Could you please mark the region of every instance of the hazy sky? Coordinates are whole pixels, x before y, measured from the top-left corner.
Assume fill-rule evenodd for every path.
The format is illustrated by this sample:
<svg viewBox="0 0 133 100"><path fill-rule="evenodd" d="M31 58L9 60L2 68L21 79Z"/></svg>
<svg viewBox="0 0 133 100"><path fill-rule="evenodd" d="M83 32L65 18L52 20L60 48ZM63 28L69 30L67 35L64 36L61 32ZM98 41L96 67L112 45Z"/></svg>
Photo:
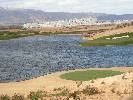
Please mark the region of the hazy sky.
<svg viewBox="0 0 133 100"><path fill-rule="evenodd" d="M0 5L1 7L12 8L24 8L39 9L45 11L64 12L90 12L107 13L124 14L130 13L133 14L133 0L0 0Z"/></svg>

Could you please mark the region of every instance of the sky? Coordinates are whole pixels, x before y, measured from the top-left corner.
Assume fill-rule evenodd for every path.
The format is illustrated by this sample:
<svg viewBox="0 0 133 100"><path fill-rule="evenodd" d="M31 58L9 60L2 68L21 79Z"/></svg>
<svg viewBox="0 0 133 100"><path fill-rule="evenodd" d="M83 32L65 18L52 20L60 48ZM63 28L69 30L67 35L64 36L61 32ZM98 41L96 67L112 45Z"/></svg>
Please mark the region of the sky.
<svg viewBox="0 0 133 100"><path fill-rule="evenodd" d="M118 14L133 14L133 0L0 0L0 7L3 7L11 9L12 8L17 8L34 9L41 10L51 12L92 12L101 13Z"/></svg>

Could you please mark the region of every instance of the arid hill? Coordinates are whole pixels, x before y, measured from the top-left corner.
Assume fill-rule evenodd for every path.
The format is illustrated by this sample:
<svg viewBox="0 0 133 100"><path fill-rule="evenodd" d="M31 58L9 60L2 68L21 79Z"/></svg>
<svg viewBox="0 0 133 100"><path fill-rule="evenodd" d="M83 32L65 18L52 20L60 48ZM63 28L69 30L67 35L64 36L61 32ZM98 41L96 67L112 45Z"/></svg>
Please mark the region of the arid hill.
<svg viewBox="0 0 133 100"><path fill-rule="evenodd" d="M117 25L113 28L108 28L107 30L94 32L92 33L86 33L85 39L92 40L105 36L107 36L112 35L125 33L129 32L133 32L133 27L132 22L131 24L127 24Z"/></svg>

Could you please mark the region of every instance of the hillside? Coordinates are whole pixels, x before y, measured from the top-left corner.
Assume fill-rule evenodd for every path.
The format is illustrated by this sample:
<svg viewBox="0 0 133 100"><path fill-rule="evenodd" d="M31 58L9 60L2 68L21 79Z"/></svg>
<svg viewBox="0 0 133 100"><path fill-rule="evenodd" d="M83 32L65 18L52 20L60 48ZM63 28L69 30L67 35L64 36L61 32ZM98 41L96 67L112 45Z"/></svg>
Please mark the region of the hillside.
<svg viewBox="0 0 133 100"><path fill-rule="evenodd" d="M5 9L1 7L0 8L0 24L22 24L30 22L42 22L46 20L58 20L71 19L76 17L77 18L85 17L90 16L95 16L99 19L97 20L132 20L133 18L133 14L117 15L113 14L97 13L76 13L60 12L45 12L40 10L28 9Z"/></svg>
<svg viewBox="0 0 133 100"><path fill-rule="evenodd" d="M91 37L88 37L88 40L93 40L104 36L108 36L112 35L125 33L129 32L133 32L133 25L129 26L122 28L114 29L110 30L112 29L102 32L96 34Z"/></svg>
<svg viewBox="0 0 133 100"><path fill-rule="evenodd" d="M21 24L29 22L41 22L45 20L46 18L46 16L45 16L43 11L28 9L18 9L12 10L1 8L0 9L0 24Z"/></svg>

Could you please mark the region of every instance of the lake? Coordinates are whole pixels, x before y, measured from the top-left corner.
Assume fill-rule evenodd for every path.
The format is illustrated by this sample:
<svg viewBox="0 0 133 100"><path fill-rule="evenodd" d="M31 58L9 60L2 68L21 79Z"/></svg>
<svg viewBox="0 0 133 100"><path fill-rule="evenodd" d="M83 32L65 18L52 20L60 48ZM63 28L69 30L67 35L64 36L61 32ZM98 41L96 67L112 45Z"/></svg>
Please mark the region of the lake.
<svg viewBox="0 0 133 100"><path fill-rule="evenodd" d="M77 35L55 35L57 36L51 35L53 36L34 36L26 37L15 39L10 40L0 41L0 82L7 82L25 80L44 75L59 71L60 71L79 68L100 67L113 67L126 66L128 67L133 66L133 46L112 46L82 47L79 44L79 42L83 41L81 36Z"/></svg>

